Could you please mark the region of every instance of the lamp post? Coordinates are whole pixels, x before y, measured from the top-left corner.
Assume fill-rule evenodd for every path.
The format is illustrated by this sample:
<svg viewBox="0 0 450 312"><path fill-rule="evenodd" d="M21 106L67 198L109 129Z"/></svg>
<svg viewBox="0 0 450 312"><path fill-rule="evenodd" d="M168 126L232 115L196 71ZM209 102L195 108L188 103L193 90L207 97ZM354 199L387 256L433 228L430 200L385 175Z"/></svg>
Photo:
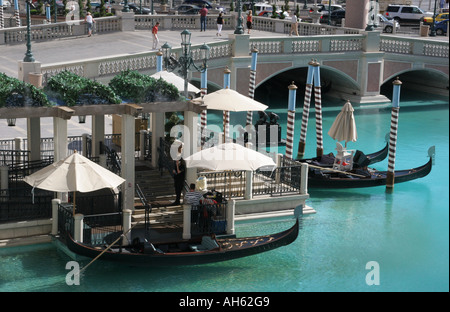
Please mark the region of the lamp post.
<svg viewBox="0 0 450 312"><path fill-rule="evenodd" d="M237 0L237 2L238 16L236 30L235 28L234 34L243 34L244 32L242 24L242 14L241 10L242 10L241 0Z"/></svg>
<svg viewBox="0 0 450 312"><path fill-rule="evenodd" d="M202 63L201 67L196 66L192 57L191 46L191 33L186 29L181 32L181 36L182 54L178 60L174 59L171 55L171 46L167 42L161 47L163 55L164 62L166 70L173 71L177 69L184 79L184 96L188 99L188 73L190 68L193 67L200 72L204 72L206 69L206 64L209 58L210 53L210 49L208 45L203 44L200 48Z"/></svg>
<svg viewBox="0 0 450 312"><path fill-rule="evenodd" d="M124 0L124 6L122 10L122 12L129 12L128 0Z"/></svg>
<svg viewBox="0 0 450 312"><path fill-rule="evenodd" d="M373 31L374 29L374 27L375 13L376 15L374 1L372 0L370 0L370 8L368 12L368 23L365 29L367 31Z"/></svg>
<svg viewBox="0 0 450 312"><path fill-rule="evenodd" d="M436 12L437 0L435 0L434 3L434 8L433 19L432 23L431 28L430 36L436 36L435 24Z"/></svg>
<svg viewBox="0 0 450 312"><path fill-rule="evenodd" d="M31 25L30 10L31 0L26 0L26 8L27 28L27 43L26 41L27 50L25 54L25 58L22 60L25 62L34 62L35 60L32 53L31 48Z"/></svg>

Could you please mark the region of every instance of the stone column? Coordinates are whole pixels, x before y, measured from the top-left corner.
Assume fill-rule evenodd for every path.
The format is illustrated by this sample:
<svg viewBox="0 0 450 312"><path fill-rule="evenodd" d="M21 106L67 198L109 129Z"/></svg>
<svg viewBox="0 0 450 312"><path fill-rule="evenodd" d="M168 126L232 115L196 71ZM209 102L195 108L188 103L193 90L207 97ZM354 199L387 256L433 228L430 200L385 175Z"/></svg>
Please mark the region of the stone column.
<svg viewBox="0 0 450 312"><path fill-rule="evenodd" d="M158 113L155 112L151 113L151 120L152 142L152 166L153 168L157 168L158 164L158 149L160 142L160 138L164 138L164 120L165 118L164 113Z"/></svg>
<svg viewBox="0 0 450 312"><path fill-rule="evenodd" d="M183 134L184 142L184 150L183 157L186 157L198 151L198 129L197 131L198 125L198 113L190 111L184 111L184 124L187 128L185 128L185 133ZM197 176L197 168L186 168L186 180L188 184L196 182Z"/></svg>
<svg viewBox="0 0 450 312"><path fill-rule="evenodd" d="M345 23L346 27L362 29L366 28L368 21L368 16L369 4L370 0L346 0L346 14L345 19L346 17Z"/></svg>
<svg viewBox="0 0 450 312"><path fill-rule="evenodd" d="M126 181L123 188L123 209L129 209L134 210L135 178L135 160L134 156L135 146L135 120L134 116L126 114L122 114L122 119L121 150L122 160L121 162L122 176Z"/></svg>
<svg viewBox="0 0 450 312"><path fill-rule="evenodd" d="M124 210L123 211L123 232L124 236L122 240L122 245L125 246L131 244L131 218L132 212L130 209L126 209Z"/></svg>
<svg viewBox="0 0 450 312"><path fill-rule="evenodd" d="M104 142L105 138L105 116L103 115L93 115L92 118L92 147L91 153L93 157L98 157L100 154L100 142Z"/></svg>
<svg viewBox="0 0 450 312"><path fill-rule="evenodd" d="M61 202L61 200L59 199L53 199L52 202L52 226L51 235L57 235L58 233L58 206Z"/></svg>
<svg viewBox="0 0 450 312"><path fill-rule="evenodd" d="M185 239L190 239L191 237L191 205L185 205L187 204L183 205L183 231L182 238Z"/></svg>
<svg viewBox="0 0 450 312"><path fill-rule="evenodd" d="M82 214L76 214L74 217L74 240L78 242L83 242L83 223L84 215Z"/></svg>

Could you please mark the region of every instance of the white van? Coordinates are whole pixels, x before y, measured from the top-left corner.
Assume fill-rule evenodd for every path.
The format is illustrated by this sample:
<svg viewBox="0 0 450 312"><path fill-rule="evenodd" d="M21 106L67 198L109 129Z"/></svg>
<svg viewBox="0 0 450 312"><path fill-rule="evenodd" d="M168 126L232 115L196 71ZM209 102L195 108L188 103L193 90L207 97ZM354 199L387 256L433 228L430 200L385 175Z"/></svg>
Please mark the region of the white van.
<svg viewBox="0 0 450 312"><path fill-rule="evenodd" d="M271 14L272 12L272 5L271 5L267 3L256 3L254 4L255 8L255 14L256 16L263 15L265 11L266 12Z"/></svg>

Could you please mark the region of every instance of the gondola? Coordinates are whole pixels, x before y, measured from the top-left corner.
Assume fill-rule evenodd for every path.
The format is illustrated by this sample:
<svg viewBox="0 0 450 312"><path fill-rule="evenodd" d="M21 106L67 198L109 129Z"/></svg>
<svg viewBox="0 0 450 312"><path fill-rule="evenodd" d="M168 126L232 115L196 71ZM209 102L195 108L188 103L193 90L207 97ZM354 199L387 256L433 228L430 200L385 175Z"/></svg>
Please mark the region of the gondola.
<svg viewBox="0 0 450 312"><path fill-rule="evenodd" d="M357 167L359 163L364 162L364 159L367 159L367 163L364 165L371 165L384 160L388 156L389 143L386 143L384 148L376 152L365 155L362 151L357 150L355 154L354 159L361 160L354 162ZM307 159L296 159L300 162L313 163L319 166L324 167L329 167L331 168L334 162L334 155L332 153L325 155Z"/></svg>
<svg viewBox="0 0 450 312"><path fill-rule="evenodd" d="M211 263L230 260L245 257L264 252L280 247L285 246L295 241L298 235L299 229L299 220L297 219L296 223L290 228L279 233L261 236L238 238L217 238L212 235L203 236L200 240L190 240L176 241L169 243L153 244L139 240L133 240L132 244L123 247L115 246L105 251L106 247L96 247L78 242L74 241L70 234L67 240L67 245L70 250L77 254L91 258L95 258L103 252L100 259L119 262L135 265L154 266L191 265Z"/></svg>
<svg viewBox="0 0 450 312"><path fill-rule="evenodd" d="M308 174L308 188L357 188L378 186L382 185L386 185L386 181L387 171L380 171L370 168L366 170L361 168L352 170L347 172L341 172L319 169L310 167ZM395 178L394 180L395 184L406 182L427 176L430 172L433 164L434 154L429 151L429 161L424 165L416 168L405 170L396 170L394 173Z"/></svg>

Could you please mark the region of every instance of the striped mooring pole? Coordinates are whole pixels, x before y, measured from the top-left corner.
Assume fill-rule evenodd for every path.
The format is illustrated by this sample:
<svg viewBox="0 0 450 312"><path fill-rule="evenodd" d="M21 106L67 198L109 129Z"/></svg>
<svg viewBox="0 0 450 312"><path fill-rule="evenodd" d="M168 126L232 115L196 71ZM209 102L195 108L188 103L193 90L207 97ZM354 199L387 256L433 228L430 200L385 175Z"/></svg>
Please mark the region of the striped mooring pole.
<svg viewBox="0 0 450 312"><path fill-rule="evenodd" d="M4 22L3 7L3 0L0 0L0 29L3 29L4 27Z"/></svg>
<svg viewBox="0 0 450 312"><path fill-rule="evenodd" d="M393 94L391 116L391 122L390 133L389 146L388 163L388 167L386 181L386 190L392 190L394 186L395 174L394 172L395 168L395 160L396 146L398 125L398 121L400 105L399 106L401 84L402 83L397 76L397 79L393 81Z"/></svg>
<svg viewBox="0 0 450 312"><path fill-rule="evenodd" d="M315 62L313 66L314 70L314 83L315 105L316 127L316 140L317 144L316 151L316 156L318 157L323 155L323 145L322 122L322 114L321 95L320 72L319 62Z"/></svg>
<svg viewBox="0 0 450 312"><path fill-rule="evenodd" d="M20 27L21 25L20 15L19 8L19 0L14 0L14 11L15 21L16 27Z"/></svg>
<svg viewBox="0 0 450 312"><path fill-rule="evenodd" d="M201 140L201 146L203 147L204 144L206 139L207 117L207 111L206 109L201 111L200 118ZM203 71L201 73L201 97L203 98L207 93L207 67L205 67Z"/></svg>
<svg viewBox="0 0 450 312"><path fill-rule="evenodd" d="M225 143L229 136L229 126L230 112L228 111L223 111L223 124L224 138L223 142ZM230 75L231 71L227 67L224 71L224 89L230 88Z"/></svg>
<svg viewBox="0 0 450 312"><path fill-rule="evenodd" d="M297 158L303 158L305 152L305 148L307 129L309 114L310 104L312 91L313 75L313 66L314 62L312 59L308 64L308 69L306 85L304 101L303 107L302 118L300 137L298 148Z"/></svg>
<svg viewBox="0 0 450 312"><path fill-rule="evenodd" d="M252 55L250 72L249 87L249 91L248 96L252 99L254 99L255 83L256 75L257 57L258 51L254 46L252 49ZM252 119L253 111L247 111L246 125L252 125Z"/></svg>
<svg viewBox="0 0 450 312"><path fill-rule="evenodd" d="M293 143L294 133L295 117L296 95L297 86L296 86L293 81L289 87L288 108L287 125L286 148L285 156L290 159L292 159L293 151Z"/></svg>

